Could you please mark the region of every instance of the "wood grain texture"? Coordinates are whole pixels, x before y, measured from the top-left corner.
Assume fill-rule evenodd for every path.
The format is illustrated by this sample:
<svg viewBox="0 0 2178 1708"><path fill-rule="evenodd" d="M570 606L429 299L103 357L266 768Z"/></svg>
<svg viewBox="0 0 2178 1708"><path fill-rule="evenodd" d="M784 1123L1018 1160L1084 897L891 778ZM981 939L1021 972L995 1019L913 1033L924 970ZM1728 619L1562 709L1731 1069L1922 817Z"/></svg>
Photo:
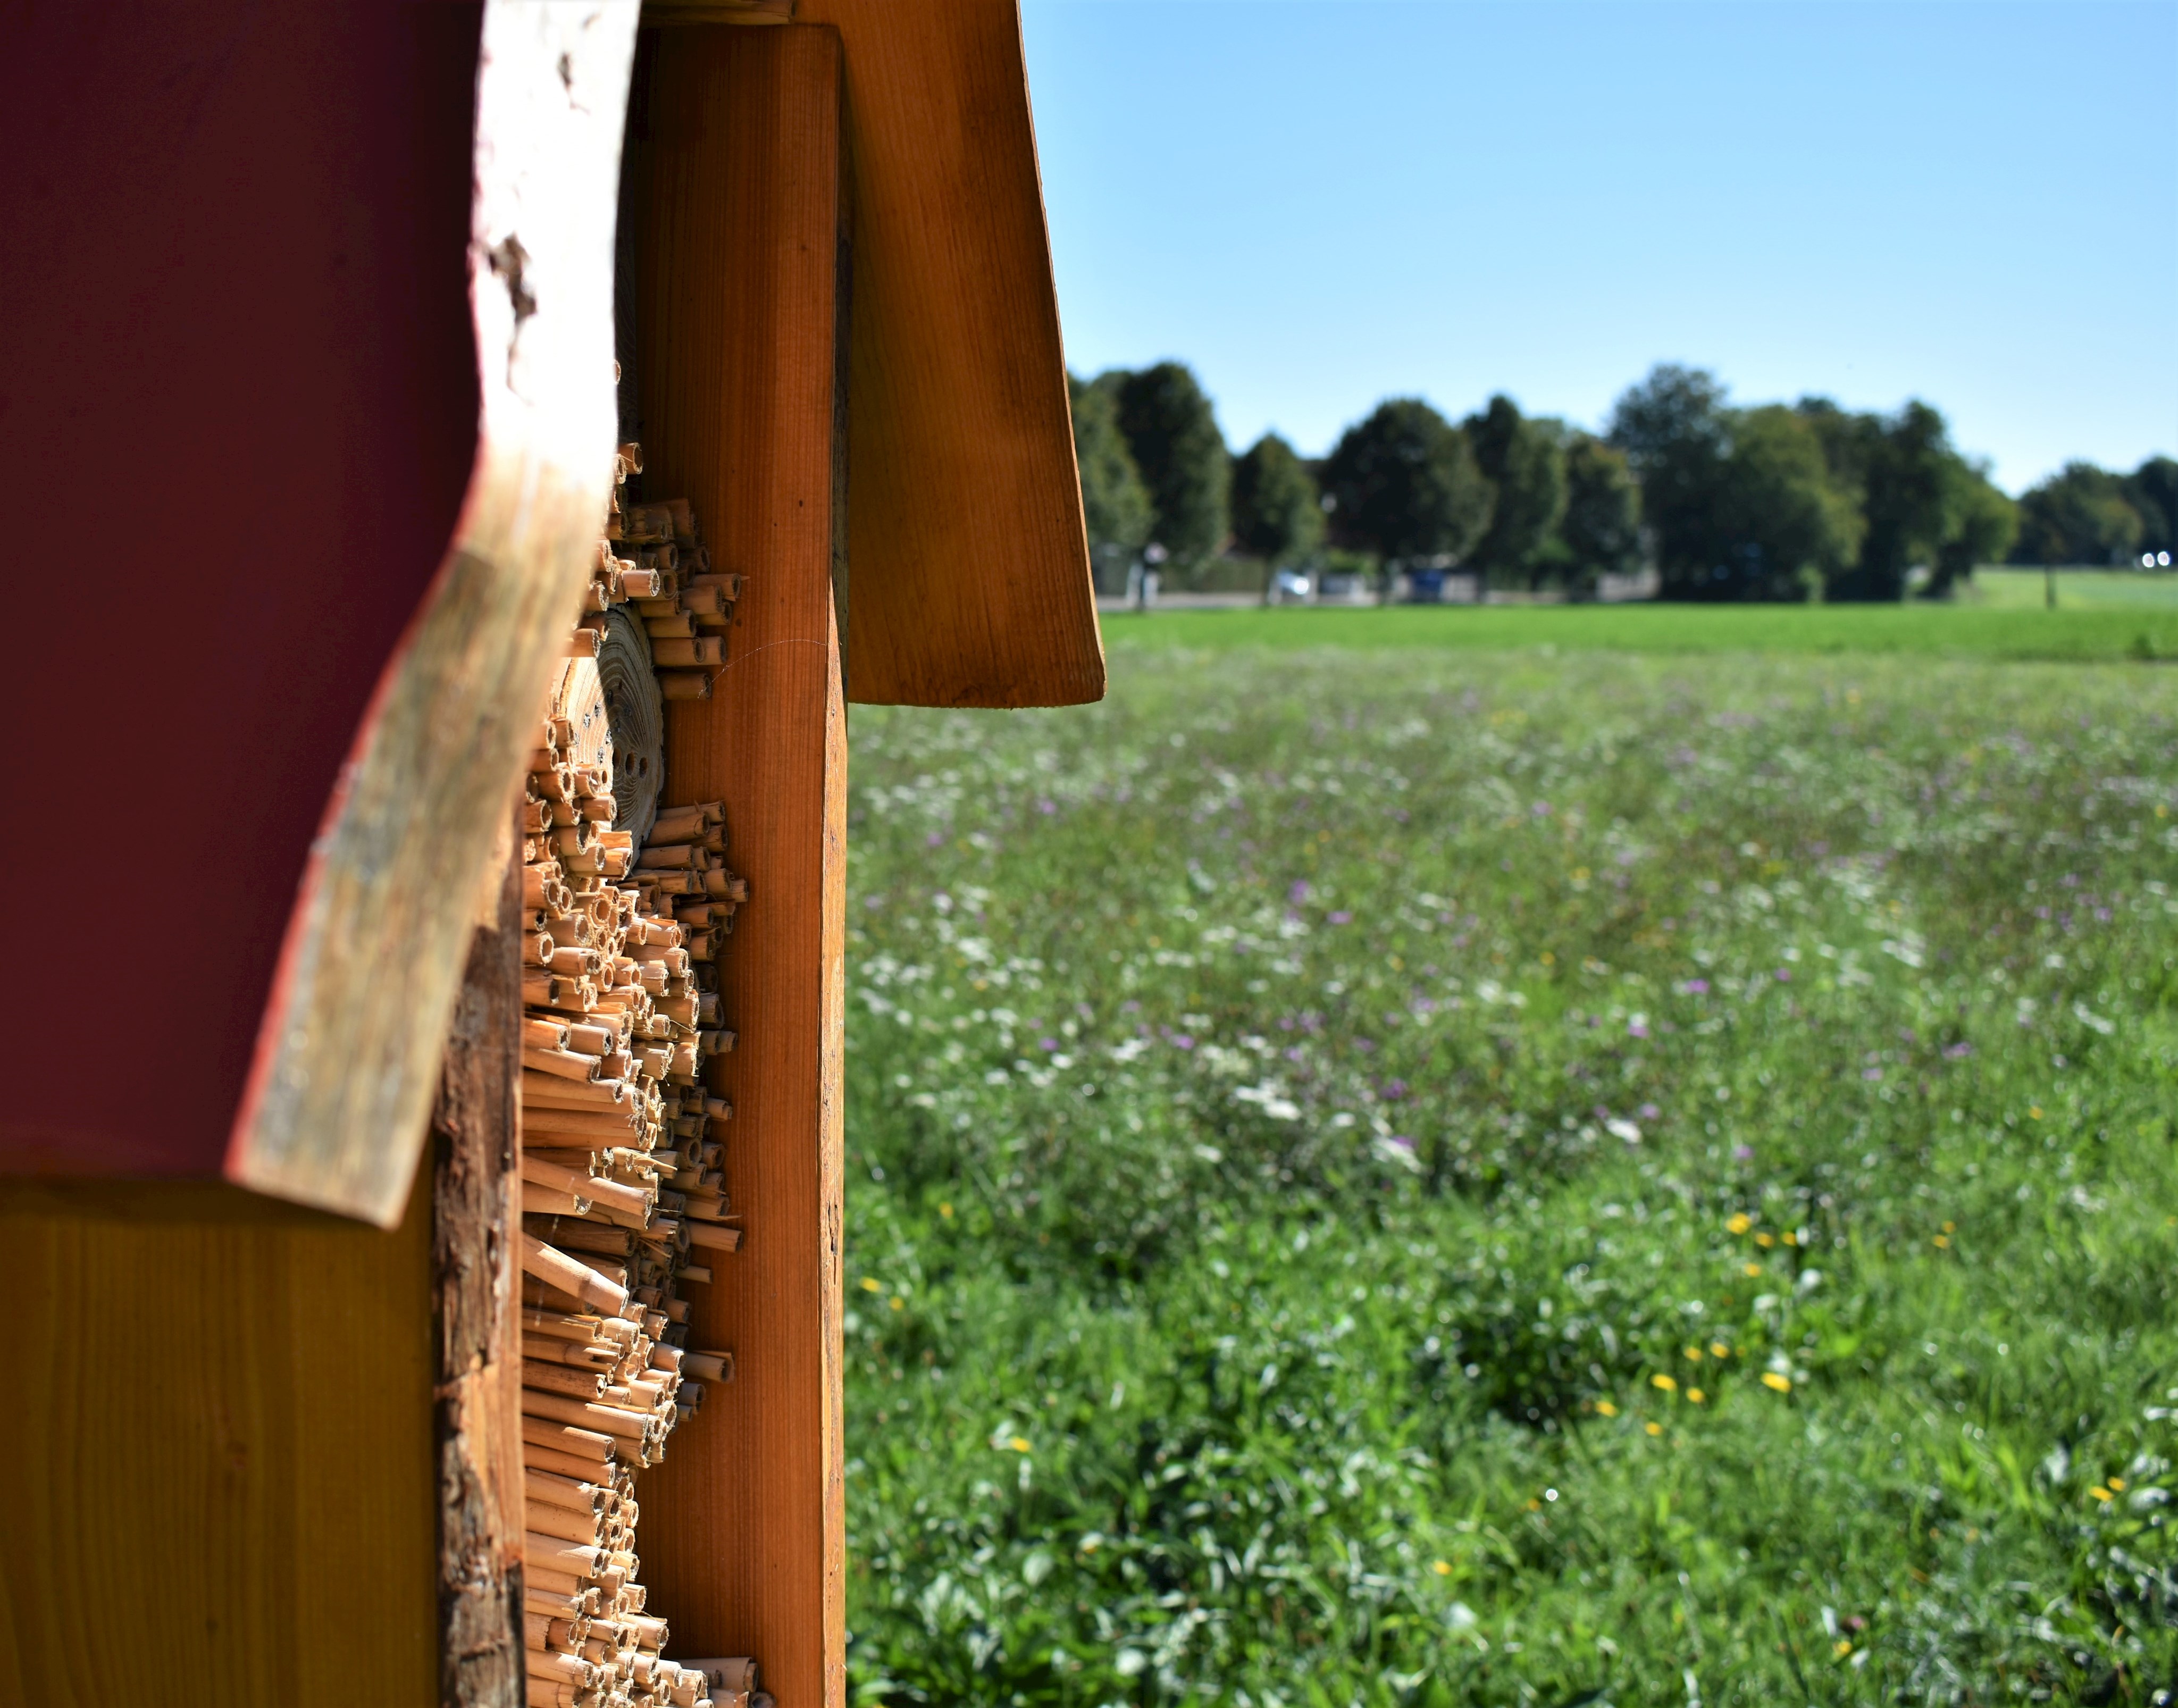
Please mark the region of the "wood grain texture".
<svg viewBox="0 0 2178 1708"><path fill-rule="evenodd" d="M1101 698L1105 681L1072 440L1062 345L1015 0L799 0L798 22L835 25L845 47L856 250L851 378L853 600L847 666L851 698L866 703L997 707L1075 703Z"/></svg>
<svg viewBox="0 0 2178 1708"><path fill-rule="evenodd" d="M253 1189L390 1225L407 1198L437 1082L440 1054L468 948L471 901L524 770L550 676L586 579L609 490L617 412L612 389L612 253L620 140L637 14L632 0L487 0L479 78L475 201L470 264L481 380L481 437L463 516L440 572L381 677L321 823L287 926L225 1163L226 1176Z"/></svg>
<svg viewBox="0 0 2178 1708"><path fill-rule="evenodd" d="M721 966L725 1017L742 1041L712 1069L717 1088L736 1105L726 1149L729 1191L748 1237L709 1288L694 1288L694 1344L733 1348L737 1371L674 1437L663 1468L645 1479L643 1553L654 1602L671 1621L675 1655L754 1654L785 1708L836 1708L844 1698L839 1076L843 991L845 734L833 587L835 341L841 217L839 36L799 24L764 30L673 30L647 39L648 94L630 144L641 241L640 313L647 490L690 497L718 561L749 576L712 700L669 707L668 799L727 802L730 861L752 891Z"/></svg>
<svg viewBox="0 0 2178 1708"><path fill-rule="evenodd" d="M525 1700L523 1616L523 1495L519 1435L520 1339L515 1239L519 1228L518 1129L521 1017L520 868L510 857L490 905L490 919L475 930L449 1033L432 1124L434 1152L432 1239L435 1445L437 1469L439 1671L442 1708L521 1708Z"/></svg>
<svg viewBox="0 0 2178 1708"><path fill-rule="evenodd" d="M0 1289L14 1306L10 1404L0 1408L0 1459L15 1469L15 1487L0 1508L0 1703L81 1708L150 1694L176 1708L265 1708L304 1702L331 1708L427 1708L438 1700L431 1407L430 1193L424 1184L394 1233L326 1220L309 1228L173 1224L0 1213Z"/></svg>

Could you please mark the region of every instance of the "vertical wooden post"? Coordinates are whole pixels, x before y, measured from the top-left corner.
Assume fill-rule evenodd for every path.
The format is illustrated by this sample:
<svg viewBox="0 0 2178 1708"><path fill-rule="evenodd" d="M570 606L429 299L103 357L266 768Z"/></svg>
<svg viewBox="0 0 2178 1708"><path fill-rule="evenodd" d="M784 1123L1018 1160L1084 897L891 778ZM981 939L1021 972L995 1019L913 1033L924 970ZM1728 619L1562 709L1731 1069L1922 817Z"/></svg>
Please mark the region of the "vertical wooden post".
<svg viewBox="0 0 2178 1708"><path fill-rule="evenodd" d="M749 578L712 699L669 706L666 789L670 803L720 798L729 804L729 863L748 878L752 893L721 965L725 1023L740 1032L739 1048L714 1064L716 1088L736 1104L726 1147L729 1189L747 1236L712 1288L695 1289L693 1344L732 1347L737 1371L679 1432L644 1491L643 1567L678 1653L757 1655L768 1689L792 1708L838 1708L844 1697L844 1532L841 1370L840 1063L843 1015L845 734L835 547L843 517L838 397L844 214L840 46L830 28L791 25L767 30L670 29L656 32L632 132L646 492L692 499L718 567Z"/></svg>
<svg viewBox="0 0 2178 1708"><path fill-rule="evenodd" d="M526 1698L522 1618L523 1511L519 1450L519 1309L513 1257L519 1214L517 1079L520 1059L519 864L510 857L489 901L489 920L475 930L457 999L433 1116L432 1257L440 1689L441 1708L521 1708Z"/></svg>

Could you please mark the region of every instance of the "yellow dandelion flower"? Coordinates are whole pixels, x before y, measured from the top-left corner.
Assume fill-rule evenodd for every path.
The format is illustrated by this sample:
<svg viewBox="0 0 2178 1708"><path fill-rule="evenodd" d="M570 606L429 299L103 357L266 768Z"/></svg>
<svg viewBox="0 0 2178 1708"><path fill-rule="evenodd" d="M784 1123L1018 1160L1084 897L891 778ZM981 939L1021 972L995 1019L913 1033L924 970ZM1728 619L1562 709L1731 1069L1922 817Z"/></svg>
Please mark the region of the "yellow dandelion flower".
<svg viewBox="0 0 2178 1708"><path fill-rule="evenodd" d="M1728 1231L1734 1235L1743 1235L1748 1232L1753 1225L1751 1218L1742 1212L1731 1217L1727 1224Z"/></svg>
<svg viewBox="0 0 2178 1708"><path fill-rule="evenodd" d="M1697 1404L1704 1404L1707 1397L1705 1391L1699 1388L1691 1388L1687 1390L1686 1396L1689 1402Z"/></svg>
<svg viewBox="0 0 2178 1708"><path fill-rule="evenodd" d="M874 1278L864 1277L859 1284L863 1290L872 1293L878 1293L883 1291L881 1284Z"/></svg>
<svg viewBox="0 0 2178 1708"><path fill-rule="evenodd" d="M1650 1381L1653 1387L1664 1392L1675 1393L1677 1389L1678 1385L1675 1379L1667 1374L1660 1372L1651 1376Z"/></svg>
<svg viewBox="0 0 2178 1708"><path fill-rule="evenodd" d="M2114 1498L2112 1492L2108 1489L2099 1485L2089 1488L2088 1493L2099 1502L2108 1503Z"/></svg>
<svg viewBox="0 0 2178 1708"><path fill-rule="evenodd" d="M1776 1244L1775 1236L1765 1231L1758 1233L1754 1236L1755 1241L1759 1246L1767 1250Z"/></svg>
<svg viewBox="0 0 2178 1708"><path fill-rule="evenodd" d="M899 1311L904 1310L906 1302L903 1297L895 1295L889 1301L889 1306L893 1311Z"/></svg>
<svg viewBox="0 0 2178 1708"><path fill-rule="evenodd" d="M1835 1643L1833 1651L1835 1658L1842 1659L1852 1654L1854 1646L1849 1640L1841 1639Z"/></svg>
<svg viewBox="0 0 2178 1708"><path fill-rule="evenodd" d="M1531 1497L1525 1504L1525 1510L1531 1512L1536 1512L1540 1510L1542 1503L1538 1499Z"/></svg>
<svg viewBox="0 0 2178 1708"><path fill-rule="evenodd" d="M941 1202L938 1207L940 1218L949 1220L955 1213L954 1207L949 1202Z"/></svg>
<svg viewBox="0 0 2178 1708"><path fill-rule="evenodd" d="M1699 1346L1689 1345L1683 1349L1683 1356L1690 1361L1699 1361L1704 1355Z"/></svg>
<svg viewBox="0 0 2178 1708"><path fill-rule="evenodd" d="M1452 1575L1453 1568L1449 1563L1442 1559L1432 1561L1431 1568L1435 1574L1442 1577Z"/></svg>
<svg viewBox="0 0 2178 1708"><path fill-rule="evenodd" d="M2122 1492L2126 1486L2125 1479L2116 1476L2110 1476L2105 1480L2108 1486L2114 1491Z"/></svg>
<svg viewBox="0 0 2178 1708"><path fill-rule="evenodd" d="M1781 1234L1781 1242L1788 1247L1796 1246L1798 1243L1796 1233L1791 1230L1787 1230Z"/></svg>
<svg viewBox="0 0 2178 1708"><path fill-rule="evenodd" d="M1778 1393L1789 1393L1792 1386L1789 1377L1776 1371L1765 1371L1760 1378L1764 1385Z"/></svg>
<svg viewBox="0 0 2178 1708"><path fill-rule="evenodd" d="M1951 1242L1947 1236L1941 1234L1933 1236L1933 1244L1940 1249L1948 1249Z"/></svg>
<svg viewBox="0 0 2178 1708"><path fill-rule="evenodd" d="M1750 1262L1743 1265L1743 1274L1748 1278L1758 1278L1765 1273L1759 1263Z"/></svg>
<svg viewBox="0 0 2178 1708"><path fill-rule="evenodd" d="M1644 1425L1646 1433L1651 1437L1660 1437L1663 1432L1662 1425L1655 1421L1649 1421Z"/></svg>
<svg viewBox="0 0 2178 1708"><path fill-rule="evenodd" d="M1032 1450L1031 1442L1025 1437L1015 1436L1010 1439L1008 1445L1014 1451L1022 1453L1027 1453Z"/></svg>
<svg viewBox="0 0 2178 1708"><path fill-rule="evenodd" d="M1947 1234L1956 1232L1956 1222L1946 1220L1942 1225L1942 1231Z"/></svg>
<svg viewBox="0 0 2178 1708"><path fill-rule="evenodd" d="M1615 1417L1618 1413L1618 1408L1611 1400L1599 1400L1595 1405L1595 1410L1601 1415L1607 1417Z"/></svg>
<svg viewBox="0 0 2178 1708"><path fill-rule="evenodd" d="M1707 1349L1712 1356L1721 1360L1729 1356L1730 1348L1720 1341L1713 1341Z"/></svg>
<svg viewBox="0 0 2178 1708"><path fill-rule="evenodd" d="M2031 1106L2028 1112L2031 1120L2039 1120L2044 1118L2044 1112L2041 1106Z"/></svg>

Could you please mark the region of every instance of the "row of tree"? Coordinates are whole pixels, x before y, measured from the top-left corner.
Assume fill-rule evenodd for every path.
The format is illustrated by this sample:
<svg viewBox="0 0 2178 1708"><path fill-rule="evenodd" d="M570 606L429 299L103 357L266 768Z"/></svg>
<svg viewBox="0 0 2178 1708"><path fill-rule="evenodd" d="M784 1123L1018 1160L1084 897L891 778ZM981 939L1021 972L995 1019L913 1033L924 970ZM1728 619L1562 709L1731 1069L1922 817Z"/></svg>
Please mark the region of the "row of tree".
<svg viewBox="0 0 2178 1708"><path fill-rule="evenodd" d="M2019 501L2020 525L2012 561L2049 565L2131 563L2142 556L2178 555L2178 459L2156 456L2142 463L2131 475L2121 475L2083 462L2074 462L2028 491Z"/></svg>
<svg viewBox="0 0 2178 1708"><path fill-rule="evenodd" d="M1187 572L1230 550L1278 567L1312 565L1339 551L1366 558L1387 578L1402 567L1462 568L1497 585L1591 589L1598 576L1655 568L1667 599L1897 600L1914 581L1939 596L1979 562L2129 562L2138 551L2170 550L2178 523L2178 462L2156 457L2127 477L2076 463L2015 502L1954 446L1942 414L1917 400L1891 415L1852 413L1825 398L1737 408L1713 374L1662 364L1620 397L1602 435L1523 413L1504 395L1456 424L1420 398L1390 399L1344 432L1327 458L1307 460L1273 434L1235 457L1228 451L1208 399L1185 365L1170 362L1071 381L1077 450L1092 546L1107 578L1146 554Z"/></svg>

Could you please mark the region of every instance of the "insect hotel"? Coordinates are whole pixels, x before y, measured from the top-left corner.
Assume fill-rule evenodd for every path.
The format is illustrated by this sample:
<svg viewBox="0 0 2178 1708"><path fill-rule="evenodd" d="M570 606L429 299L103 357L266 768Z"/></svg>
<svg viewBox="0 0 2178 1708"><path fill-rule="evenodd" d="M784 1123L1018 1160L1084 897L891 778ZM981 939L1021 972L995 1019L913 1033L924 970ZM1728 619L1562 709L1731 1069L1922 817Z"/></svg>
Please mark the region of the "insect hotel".
<svg viewBox="0 0 2178 1708"><path fill-rule="evenodd" d="M29 616L13 669L27 770L9 825L11 1094L0 1111L0 1264L14 1332L0 1433L0 1704L419 1705L831 1708L844 1700L840 1120L848 703L1011 708L1094 700L1103 686L1018 21L1011 0L500 0L265 8L190 0L165 8L45 8L10 33L1 407Z"/></svg>

